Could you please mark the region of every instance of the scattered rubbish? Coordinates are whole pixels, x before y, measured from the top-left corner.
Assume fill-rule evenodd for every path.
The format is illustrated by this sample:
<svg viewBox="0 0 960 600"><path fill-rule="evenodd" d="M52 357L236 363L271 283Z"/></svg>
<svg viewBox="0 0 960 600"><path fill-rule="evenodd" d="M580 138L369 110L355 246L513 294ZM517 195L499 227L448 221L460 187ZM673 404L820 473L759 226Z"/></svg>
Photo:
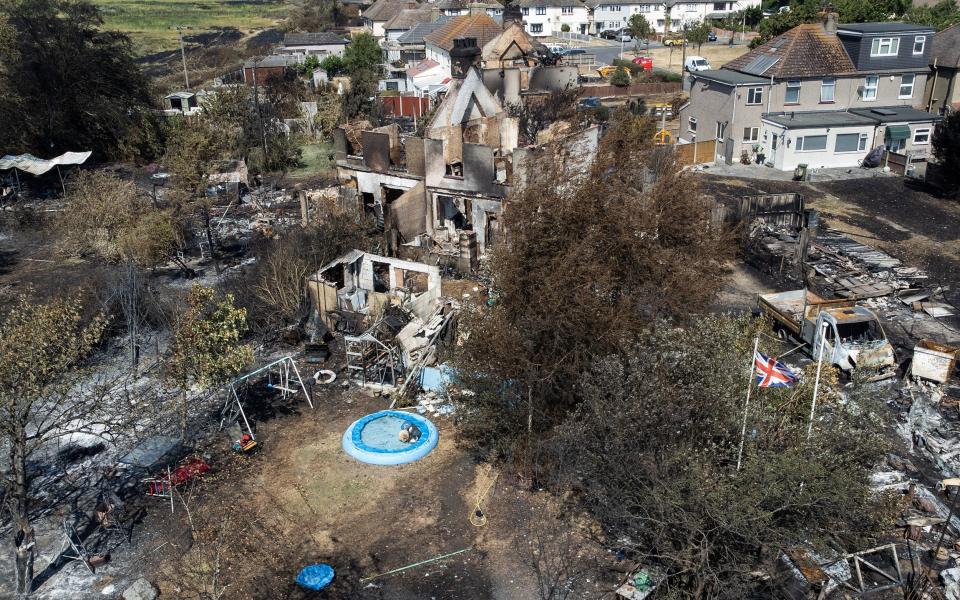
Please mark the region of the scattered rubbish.
<svg viewBox="0 0 960 600"><path fill-rule="evenodd" d="M643 600L649 597L655 590L657 586L655 575L646 569L640 569L629 575L627 579L616 591L617 595L628 600Z"/></svg>
<svg viewBox="0 0 960 600"><path fill-rule="evenodd" d="M334 371L325 369L320 370L316 371L313 377L315 382L322 385L332 384L336 380L337 376Z"/></svg>

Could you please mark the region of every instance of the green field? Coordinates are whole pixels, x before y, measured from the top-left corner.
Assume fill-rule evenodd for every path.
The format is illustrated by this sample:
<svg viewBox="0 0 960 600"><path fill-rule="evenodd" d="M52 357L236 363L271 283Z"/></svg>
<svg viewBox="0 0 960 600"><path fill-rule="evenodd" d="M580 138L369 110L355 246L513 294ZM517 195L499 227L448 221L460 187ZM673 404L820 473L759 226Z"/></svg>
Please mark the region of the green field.
<svg viewBox="0 0 960 600"><path fill-rule="evenodd" d="M221 27L235 27L245 34L253 30L266 28L274 25L287 14L284 0L93 0L101 8L105 21L105 28L126 32L130 35L141 54L178 48L177 27L185 27L184 36L193 35Z"/></svg>

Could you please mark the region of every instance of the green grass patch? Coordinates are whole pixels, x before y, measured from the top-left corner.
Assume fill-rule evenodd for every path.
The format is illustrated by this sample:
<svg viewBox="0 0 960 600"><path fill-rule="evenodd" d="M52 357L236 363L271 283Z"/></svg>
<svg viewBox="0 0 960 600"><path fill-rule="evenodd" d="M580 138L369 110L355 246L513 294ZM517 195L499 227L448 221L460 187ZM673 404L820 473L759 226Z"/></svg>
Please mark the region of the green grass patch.
<svg viewBox="0 0 960 600"><path fill-rule="evenodd" d="M312 177L321 174L325 171L329 171L335 168L335 163L330 160L330 155L333 151L333 145L332 141L325 141L315 143L307 144L302 147L302 166L289 172L288 176L293 179Z"/></svg>
<svg viewBox="0 0 960 600"><path fill-rule="evenodd" d="M223 27L234 27L245 33L253 30L272 27L287 15L287 7L283 0L95 0L104 17L104 28L128 33L142 54L178 48L177 27L183 27L185 37Z"/></svg>

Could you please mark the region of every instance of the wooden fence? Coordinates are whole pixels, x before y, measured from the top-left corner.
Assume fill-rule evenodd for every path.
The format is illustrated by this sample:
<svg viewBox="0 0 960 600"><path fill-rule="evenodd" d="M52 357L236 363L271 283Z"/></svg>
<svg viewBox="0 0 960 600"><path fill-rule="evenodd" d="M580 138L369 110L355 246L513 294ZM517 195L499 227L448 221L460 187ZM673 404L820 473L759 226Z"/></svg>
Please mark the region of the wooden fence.
<svg viewBox="0 0 960 600"><path fill-rule="evenodd" d="M726 223L732 225L736 225L740 223L750 223L757 219L762 220L770 225L799 229L805 225L804 198L802 194L796 193L752 195L729 200L723 203L718 203L713 212L712 221L716 224Z"/></svg>
<svg viewBox="0 0 960 600"><path fill-rule="evenodd" d="M707 140L703 141L684 144L677 144L673 146L677 161L682 165L692 165L713 162L716 160L716 140Z"/></svg>
<svg viewBox="0 0 960 600"><path fill-rule="evenodd" d="M622 96L644 96L677 94L681 92L682 86L681 82L645 82L641 83L635 83L628 86L598 85L585 85L580 87L578 91L578 97L593 97L604 98Z"/></svg>
<svg viewBox="0 0 960 600"><path fill-rule="evenodd" d="M430 99L425 97L413 96L382 96L381 99L382 112L384 116L389 116L420 117L429 112L430 108Z"/></svg>

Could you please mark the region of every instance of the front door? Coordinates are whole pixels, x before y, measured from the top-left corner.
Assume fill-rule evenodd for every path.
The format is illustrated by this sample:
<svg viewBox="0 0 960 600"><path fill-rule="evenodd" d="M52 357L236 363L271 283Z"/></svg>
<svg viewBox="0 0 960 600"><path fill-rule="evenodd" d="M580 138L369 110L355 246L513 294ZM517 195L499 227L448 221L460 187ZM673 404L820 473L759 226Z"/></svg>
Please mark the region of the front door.
<svg viewBox="0 0 960 600"><path fill-rule="evenodd" d="M779 136L775 134L772 134L771 148L768 163L773 166L777 165L776 164L776 156L778 148L778 144Z"/></svg>
<svg viewBox="0 0 960 600"><path fill-rule="evenodd" d="M723 160L725 152L724 140L724 136L726 125L724 122L718 121L716 124L715 136L716 142L716 146L715 150L717 155L716 160Z"/></svg>

